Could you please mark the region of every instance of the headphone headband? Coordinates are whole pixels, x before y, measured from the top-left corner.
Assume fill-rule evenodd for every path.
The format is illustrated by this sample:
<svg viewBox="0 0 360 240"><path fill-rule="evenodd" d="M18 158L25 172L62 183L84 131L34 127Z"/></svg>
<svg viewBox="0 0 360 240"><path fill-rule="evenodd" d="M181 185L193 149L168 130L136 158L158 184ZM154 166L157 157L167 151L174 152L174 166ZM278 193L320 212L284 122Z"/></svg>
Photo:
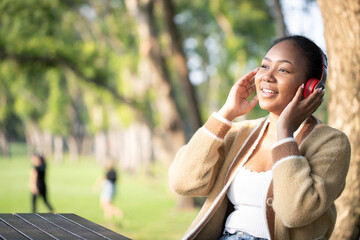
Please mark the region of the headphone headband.
<svg viewBox="0 0 360 240"><path fill-rule="evenodd" d="M303 94L304 98L307 98L315 89L320 88L324 90L325 88L325 84L327 76L327 60L325 55L321 49L319 47L320 55L321 53L322 67L322 71L320 79L312 78L310 79L306 82Z"/></svg>
<svg viewBox="0 0 360 240"><path fill-rule="evenodd" d="M319 85L323 85L318 87L323 87L323 89L325 88L325 84L327 76L327 59L325 55L321 49L319 47L320 55L321 53L322 65L322 73L320 79L319 79L320 81Z"/></svg>

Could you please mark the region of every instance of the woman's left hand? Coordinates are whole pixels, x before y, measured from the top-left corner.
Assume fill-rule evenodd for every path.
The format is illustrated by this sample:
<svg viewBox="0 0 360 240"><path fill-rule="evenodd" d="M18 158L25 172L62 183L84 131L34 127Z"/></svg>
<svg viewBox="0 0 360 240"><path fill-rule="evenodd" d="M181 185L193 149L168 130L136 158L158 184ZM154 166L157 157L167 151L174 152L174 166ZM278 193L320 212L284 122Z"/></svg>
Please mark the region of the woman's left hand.
<svg viewBox="0 0 360 240"><path fill-rule="evenodd" d="M316 111L323 101L324 90L320 89L315 89L311 95L305 99L303 99L302 94L305 85L301 85L298 89L293 99L284 109L279 117L277 124L277 141L289 137L293 137L293 133L296 131L303 121Z"/></svg>

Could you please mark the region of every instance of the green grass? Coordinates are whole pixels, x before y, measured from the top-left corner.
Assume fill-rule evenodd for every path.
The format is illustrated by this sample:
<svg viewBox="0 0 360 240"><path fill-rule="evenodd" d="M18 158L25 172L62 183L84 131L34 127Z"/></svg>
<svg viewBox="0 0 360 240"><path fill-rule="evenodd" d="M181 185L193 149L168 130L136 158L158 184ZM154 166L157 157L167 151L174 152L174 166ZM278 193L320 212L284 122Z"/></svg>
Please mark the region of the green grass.
<svg viewBox="0 0 360 240"><path fill-rule="evenodd" d="M99 204L99 193L93 189L96 179L103 173L103 169L91 159L82 159L77 163L71 163L65 160L61 165L48 160L47 178L48 190L48 199L58 213L74 213L133 239L139 240L143 239L149 240L154 239L161 240L180 239L195 216L198 210L188 211L181 211L176 208L177 197L168 189L166 169L161 167L156 170L156 177L147 177L143 174L133 175L122 172L117 187L117 195L113 203L124 211L124 218L120 220L105 220ZM25 151L18 146L12 146L12 158L0 158L0 213L27 213L31 211L29 183L29 176L31 165L28 157L24 155ZM38 212L48 212L41 199L38 199Z"/></svg>

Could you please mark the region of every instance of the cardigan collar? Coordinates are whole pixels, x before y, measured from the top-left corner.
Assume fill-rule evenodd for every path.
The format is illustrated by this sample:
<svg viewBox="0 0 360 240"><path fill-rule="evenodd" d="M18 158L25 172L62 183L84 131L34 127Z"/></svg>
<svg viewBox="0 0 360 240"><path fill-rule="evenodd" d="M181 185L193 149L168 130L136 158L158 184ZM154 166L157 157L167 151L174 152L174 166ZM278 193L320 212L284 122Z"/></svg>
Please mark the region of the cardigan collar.
<svg viewBox="0 0 360 240"><path fill-rule="evenodd" d="M243 166L247 161L257 146L263 135L269 123L269 116L266 117L262 119L262 120L249 135L240 149L237 154L229 168L227 174L225 178L225 186L228 181L232 181L234 175L237 171L235 170L239 169L239 166Z"/></svg>
<svg viewBox="0 0 360 240"><path fill-rule="evenodd" d="M238 152L231 165L226 176L225 180L225 184L230 180L232 180L232 177L237 170L239 166L243 166L247 162L258 145L260 141L264 135L265 131L269 125L270 119L269 121L269 116L264 117L261 121L250 134ZM315 117L311 116L302 122L298 129L294 132L294 137L300 147L301 143L306 137L314 128L319 122Z"/></svg>

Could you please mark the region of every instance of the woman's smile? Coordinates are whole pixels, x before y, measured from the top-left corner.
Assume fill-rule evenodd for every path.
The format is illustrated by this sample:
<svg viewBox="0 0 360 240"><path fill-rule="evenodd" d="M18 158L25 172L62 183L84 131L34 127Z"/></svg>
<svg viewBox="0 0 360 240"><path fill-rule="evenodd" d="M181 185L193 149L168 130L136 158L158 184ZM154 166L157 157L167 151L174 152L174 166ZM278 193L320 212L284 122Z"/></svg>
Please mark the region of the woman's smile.
<svg viewBox="0 0 360 240"><path fill-rule="evenodd" d="M262 97L267 98L269 98L274 97L278 95L278 92L270 89L268 88L261 88L261 89L260 93Z"/></svg>

